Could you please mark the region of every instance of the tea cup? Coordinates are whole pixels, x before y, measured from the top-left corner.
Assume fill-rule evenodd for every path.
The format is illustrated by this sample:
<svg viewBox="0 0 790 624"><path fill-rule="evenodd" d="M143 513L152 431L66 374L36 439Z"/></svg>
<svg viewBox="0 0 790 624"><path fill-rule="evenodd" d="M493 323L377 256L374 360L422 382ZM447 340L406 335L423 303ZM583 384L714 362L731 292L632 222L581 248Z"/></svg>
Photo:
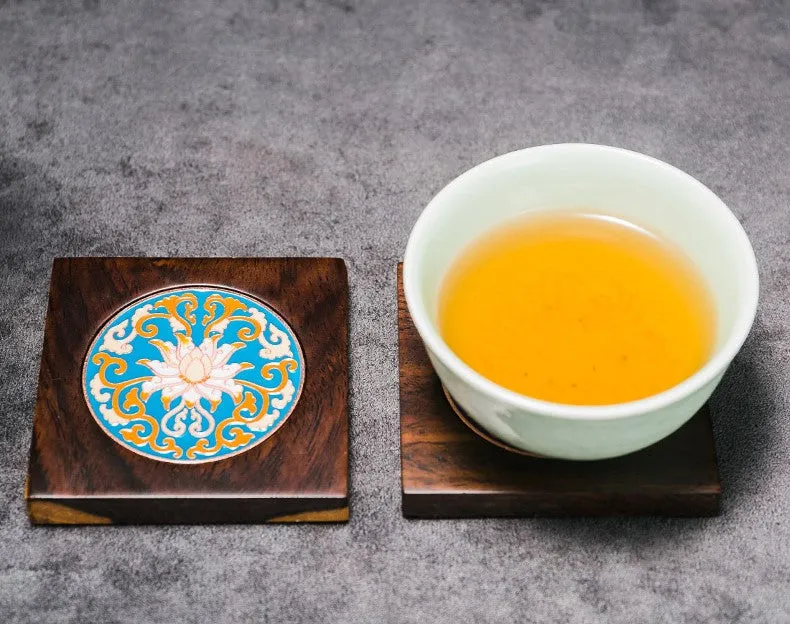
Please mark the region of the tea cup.
<svg viewBox="0 0 790 624"><path fill-rule="evenodd" d="M758 305L759 280L754 252L744 229L725 203L698 180L666 163L646 155L613 147L585 144L556 144L529 148L499 156L474 167L449 183L428 203L413 228L405 252L403 268L404 292L409 311L436 373L455 403L483 430L506 444L536 455L573 460L595 460L625 455L656 443L685 424L710 397L750 331ZM717 335L712 355L693 375L667 390L639 400L603 406L572 405L548 402L519 394L494 383L468 366L445 343L437 325L438 298L443 278L461 251L481 234L523 213L558 211L579 208L629 221L677 244L696 265L709 288L715 306ZM480 339L485 340L485 319L480 319Z"/></svg>

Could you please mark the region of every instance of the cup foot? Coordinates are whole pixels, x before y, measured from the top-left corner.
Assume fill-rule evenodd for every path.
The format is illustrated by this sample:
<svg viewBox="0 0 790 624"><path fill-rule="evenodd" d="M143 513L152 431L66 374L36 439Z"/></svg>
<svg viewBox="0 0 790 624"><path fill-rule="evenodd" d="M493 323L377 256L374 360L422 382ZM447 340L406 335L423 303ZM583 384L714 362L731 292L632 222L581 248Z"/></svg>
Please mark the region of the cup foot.
<svg viewBox="0 0 790 624"><path fill-rule="evenodd" d="M466 414L453 398L445 386L442 383L442 389L446 399L453 411L464 424L474 433L479 437L492 444L506 451L524 456L536 458L546 459L545 456L529 452L511 445L495 437L476 424L474 420Z"/></svg>

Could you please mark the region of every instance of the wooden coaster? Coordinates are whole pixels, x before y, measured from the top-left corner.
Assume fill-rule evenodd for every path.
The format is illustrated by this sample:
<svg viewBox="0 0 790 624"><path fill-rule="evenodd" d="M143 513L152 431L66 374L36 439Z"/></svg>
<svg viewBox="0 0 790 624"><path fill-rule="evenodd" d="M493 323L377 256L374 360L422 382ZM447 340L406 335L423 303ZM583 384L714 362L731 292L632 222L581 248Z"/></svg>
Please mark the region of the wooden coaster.
<svg viewBox="0 0 790 624"><path fill-rule="evenodd" d="M441 518L642 515L673 516L715 516L719 510L721 490L709 411L706 405L685 425L671 436L642 451L614 459L591 462L575 462L529 457L506 450L482 438L461 421L445 398L442 386L431 366L422 342L410 318L403 294L401 270L398 266L398 298L402 488L402 515L411 518Z"/></svg>
<svg viewBox="0 0 790 624"><path fill-rule="evenodd" d="M348 520L348 376L347 343L348 285L344 261L330 258L233 259L58 258L53 266L26 492L28 515L34 524L336 522Z"/></svg>

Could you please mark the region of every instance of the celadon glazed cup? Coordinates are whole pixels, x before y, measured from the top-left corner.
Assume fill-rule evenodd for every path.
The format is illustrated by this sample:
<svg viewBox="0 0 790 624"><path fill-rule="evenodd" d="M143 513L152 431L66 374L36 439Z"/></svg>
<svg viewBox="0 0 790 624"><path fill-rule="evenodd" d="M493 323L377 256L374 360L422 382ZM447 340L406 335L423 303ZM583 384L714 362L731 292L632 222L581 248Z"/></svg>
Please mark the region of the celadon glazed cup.
<svg viewBox="0 0 790 624"><path fill-rule="evenodd" d="M403 264L404 291L409 310L437 374L453 398L481 428L507 444L538 455L575 460L593 460L620 456L647 447L674 432L693 416L708 399L751 330L758 302L758 273L753 249L737 218L715 194L696 179L666 163L638 153L612 147L583 144L557 144L524 149L489 160L460 175L437 194L418 218L408 241ZM530 398L501 387L471 369L446 345L437 328L437 301L442 281L453 260L472 240L503 221L523 213L565 210L571 208L626 219L678 244L699 268L715 300L717 335L714 353L697 373L668 390L637 401L604 406L582 406L558 404ZM480 339L485 341L485 320L481 318Z"/></svg>

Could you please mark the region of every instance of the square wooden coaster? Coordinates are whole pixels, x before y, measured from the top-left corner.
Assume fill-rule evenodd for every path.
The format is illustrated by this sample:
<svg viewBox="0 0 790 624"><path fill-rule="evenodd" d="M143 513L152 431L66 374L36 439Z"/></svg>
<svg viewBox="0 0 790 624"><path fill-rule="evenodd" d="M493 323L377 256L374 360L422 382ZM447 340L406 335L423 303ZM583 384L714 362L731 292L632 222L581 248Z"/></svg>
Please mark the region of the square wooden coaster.
<svg viewBox="0 0 790 624"><path fill-rule="evenodd" d="M36 524L340 522L348 520L348 286L345 262L334 258L208 259L69 258L54 261L35 413L26 495L29 518Z"/></svg>
<svg viewBox="0 0 790 624"><path fill-rule="evenodd" d="M470 430L451 409L407 309L403 292L401 270L398 266L398 303L402 488L402 512L407 518L440 518L646 515L669 516L709 516L718 514L721 492L710 416L707 405L673 435L642 451L615 459L592 462L578 462L532 458L504 450L484 440Z"/></svg>

